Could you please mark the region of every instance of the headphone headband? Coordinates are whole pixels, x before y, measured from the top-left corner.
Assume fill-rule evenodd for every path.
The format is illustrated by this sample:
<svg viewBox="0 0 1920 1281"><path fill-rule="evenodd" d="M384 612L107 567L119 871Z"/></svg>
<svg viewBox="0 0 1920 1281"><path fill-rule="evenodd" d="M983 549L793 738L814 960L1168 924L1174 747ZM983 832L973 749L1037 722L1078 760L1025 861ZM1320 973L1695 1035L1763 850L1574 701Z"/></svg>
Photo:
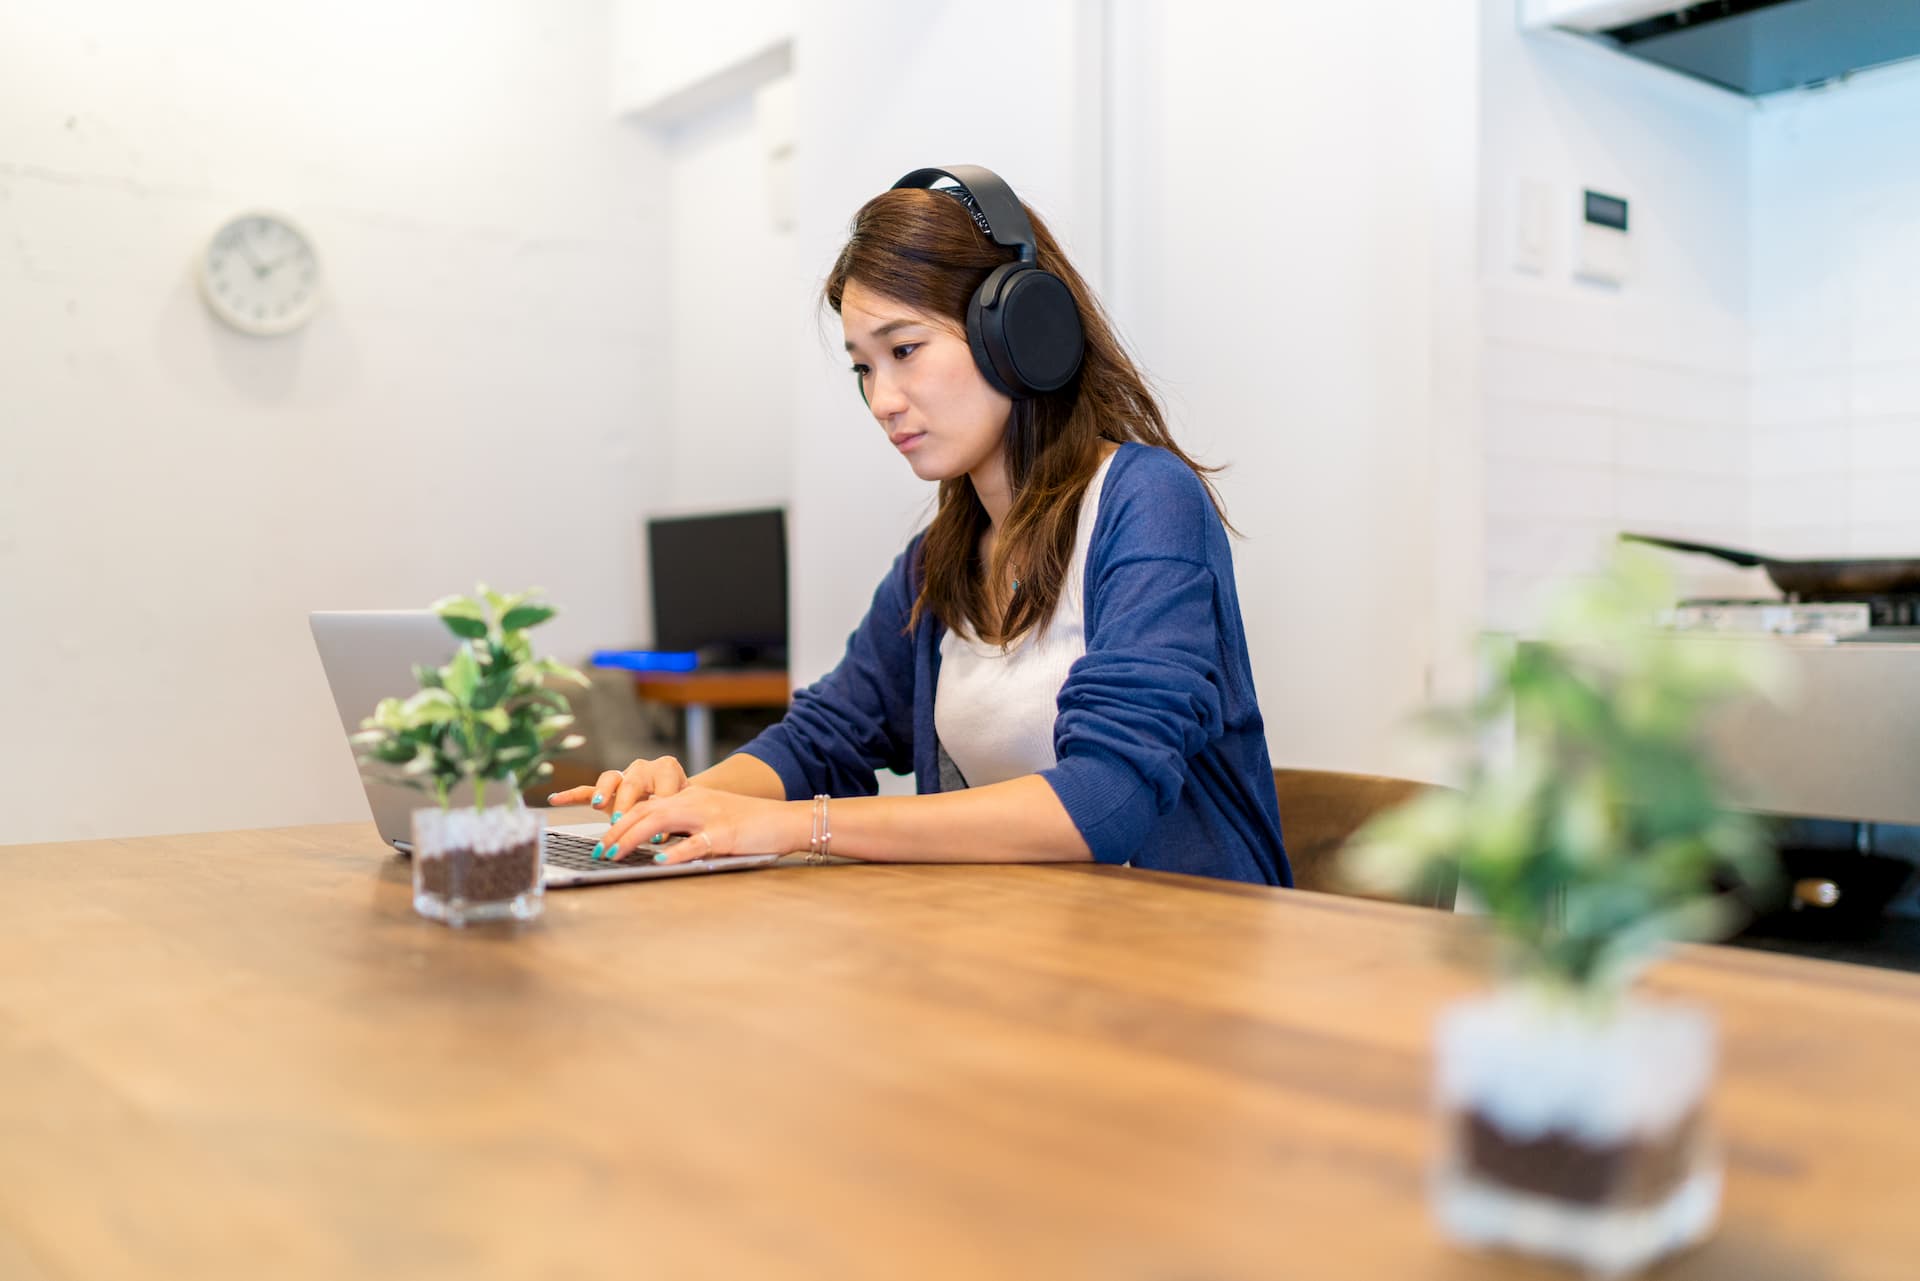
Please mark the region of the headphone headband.
<svg viewBox="0 0 1920 1281"><path fill-rule="evenodd" d="M1018 251L1020 261L1033 262L1037 253L1031 224L1023 207L1008 185L990 170L974 165L957 165L946 168L923 168L910 172L893 184L894 188L933 188L942 177L956 183L963 200L989 237L998 244Z"/></svg>
<svg viewBox="0 0 1920 1281"><path fill-rule="evenodd" d="M989 169L972 165L916 169L898 180L892 187L934 190L956 197L990 241L1017 251L1017 259L994 266L975 289L967 305L966 335L977 367L993 387L1016 401L1054 392L1068 385L1081 366L1085 348L1084 328L1071 289L1061 277L1039 266L1032 222L1013 190ZM944 178L957 187L934 186Z"/></svg>

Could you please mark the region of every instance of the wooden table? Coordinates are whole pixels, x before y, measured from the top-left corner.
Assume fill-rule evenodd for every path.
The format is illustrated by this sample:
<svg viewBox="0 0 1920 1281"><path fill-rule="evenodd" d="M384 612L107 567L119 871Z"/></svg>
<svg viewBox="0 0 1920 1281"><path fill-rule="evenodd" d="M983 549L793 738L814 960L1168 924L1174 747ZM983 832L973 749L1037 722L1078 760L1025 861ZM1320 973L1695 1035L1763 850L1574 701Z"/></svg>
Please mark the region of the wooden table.
<svg viewBox="0 0 1920 1281"><path fill-rule="evenodd" d="M1439 1006L1478 982L1437 962L1435 946L1464 923L1437 912L1131 871L1084 868L797 867L556 893L535 925L456 933L412 914L406 865L385 854L368 824L0 849L0 1277L246 1277L1080 1278L1129 1279L1562 1277L1544 1266L1458 1253L1437 1240L1424 1212L1428 1025ZM1657 1273L1661 1278L1911 1277L1920 1271L1919 977L1705 947L1657 970L1653 987L1711 1001L1722 1014L1727 1064L1716 1103L1730 1162L1724 1223L1709 1245Z"/></svg>
<svg viewBox="0 0 1920 1281"><path fill-rule="evenodd" d="M685 766L688 774L700 773L714 764L711 711L715 708L761 708L786 707L791 698L791 681L786 670L707 670L684 673L652 672L636 675L634 682L636 696L647 701L660 702L683 709L687 744Z"/></svg>

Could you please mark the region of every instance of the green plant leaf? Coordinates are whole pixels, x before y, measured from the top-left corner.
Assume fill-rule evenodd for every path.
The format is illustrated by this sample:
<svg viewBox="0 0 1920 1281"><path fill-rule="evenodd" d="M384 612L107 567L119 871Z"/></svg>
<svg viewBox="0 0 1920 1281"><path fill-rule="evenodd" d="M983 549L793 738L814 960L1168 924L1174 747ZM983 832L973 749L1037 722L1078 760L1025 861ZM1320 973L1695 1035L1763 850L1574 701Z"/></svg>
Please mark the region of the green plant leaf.
<svg viewBox="0 0 1920 1281"><path fill-rule="evenodd" d="M492 709L507 696L513 687L513 672L509 670L489 675L475 686L469 705L476 710Z"/></svg>
<svg viewBox="0 0 1920 1281"><path fill-rule="evenodd" d="M591 688L591 681L579 671L552 658L537 659L534 665L542 674L570 682L585 688Z"/></svg>
<svg viewBox="0 0 1920 1281"><path fill-rule="evenodd" d="M450 596L436 602L432 607L451 632L464 639L479 639L487 636L488 626L485 611L478 603L466 597Z"/></svg>
<svg viewBox="0 0 1920 1281"><path fill-rule="evenodd" d="M554 617L558 611L549 606L537 604L522 604L509 609L501 616L501 629L506 632L520 632L545 622Z"/></svg>
<svg viewBox="0 0 1920 1281"><path fill-rule="evenodd" d="M503 594L487 589L483 583L480 590L482 595L497 616L504 620L506 615L528 598L531 593L525 592ZM506 626L503 620L502 624L503 630Z"/></svg>
<svg viewBox="0 0 1920 1281"><path fill-rule="evenodd" d="M485 622L455 615L443 615L443 622L454 635L463 639L472 640L484 638L487 634L488 628Z"/></svg>
<svg viewBox="0 0 1920 1281"><path fill-rule="evenodd" d="M1758 646L1679 644L1650 625L1673 591L1656 559L1628 553L1600 574L1577 582L1548 610L1541 640L1517 644L1496 638L1483 642L1484 692L1465 705L1426 718L1460 744L1468 758L1454 812L1422 801L1368 823L1342 857L1342 866L1366 884L1402 892L1434 869L1454 863L1462 890L1481 900L1497 936L1502 964L1529 982L1599 1009L1672 938L1716 937L1728 927L1736 900L1717 889L1734 877L1753 887L1771 875L1773 860L1761 826L1723 806L1720 776L1701 741L1699 727L1708 706L1734 692L1765 692L1771 678L1747 660Z"/></svg>
<svg viewBox="0 0 1920 1281"><path fill-rule="evenodd" d="M400 725L402 730L409 731L443 725L456 719L460 712L451 690L437 688L420 691L408 699L400 710Z"/></svg>
<svg viewBox="0 0 1920 1281"><path fill-rule="evenodd" d="M444 671L445 688L461 705L468 705L480 678L479 668L470 645L463 645Z"/></svg>
<svg viewBox="0 0 1920 1281"><path fill-rule="evenodd" d="M404 764L416 757L418 749L412 744L395 740L378 745L367 755L379 762L389 764Z"/></svg>
<svg viewBox="0 0 1920 1281"><path fill-rule="evenodd" d="M544 718L538 721L533 729L541 740L549 738L572 725L576 721L573 716L564 714Z"/></svg>
<svg viewBox="0 0 1920 1281"><path fill-rule="evenodd" d="M373 714L362 722L363 727L397 731L404 728L404 720L402 712L403 701L395 696L380 700Z"/></svg>

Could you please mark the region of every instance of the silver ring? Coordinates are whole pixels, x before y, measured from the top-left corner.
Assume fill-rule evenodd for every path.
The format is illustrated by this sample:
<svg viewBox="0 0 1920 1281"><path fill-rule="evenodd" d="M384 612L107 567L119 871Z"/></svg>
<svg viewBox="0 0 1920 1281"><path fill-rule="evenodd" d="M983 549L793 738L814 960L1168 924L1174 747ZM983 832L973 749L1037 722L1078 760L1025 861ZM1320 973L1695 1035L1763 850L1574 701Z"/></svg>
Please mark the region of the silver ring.
<svg viewBox="0 0 1920 1281"><path fill-rule="evenodd" d="M703 858L712 856L714 852L714 847L709 834L704 831L697 834L706 842L706 853Z"/></svg>

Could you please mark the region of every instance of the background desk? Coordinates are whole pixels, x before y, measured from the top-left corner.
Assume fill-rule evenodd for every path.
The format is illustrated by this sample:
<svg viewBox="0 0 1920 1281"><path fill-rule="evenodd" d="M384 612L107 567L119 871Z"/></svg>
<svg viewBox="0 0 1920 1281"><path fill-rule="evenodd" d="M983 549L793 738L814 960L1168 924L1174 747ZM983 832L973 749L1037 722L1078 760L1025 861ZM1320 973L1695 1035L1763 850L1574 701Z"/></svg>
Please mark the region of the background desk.
<svg viewBox="0 0 1920 1281"><path fill-rule="evenodd" d="M1435 947L1463 923L1438 912L1129 871L1083 868L796 867L560 893L532 928L456 933L413 916L404 864L385 854L368 824L0 849L0 1276L29 1278L222 1277L1099 1278L1103 1281L1266 1278L1556 1278L1557 1270L1454 1252L1426 1219L1428 1025L1440 1004L1479 982L1438 962ZM1920 1047L1920 977L1731 950L1694 948L1657 972L1657 989L1713 1001L1727 1037L1717 1116L1730 1154L1725 1222L1708 1246L1655 1275L1672 1278L1911 1278L1920 1259L1920 1120L1911 1102Z"/></svg>
<svg viewBox="0 0 1920 1281"><path fill-rule="evenodd" d="M700 772L713 765L712 710L716 708L759 708L786 707L791 697L790 677L785 670L710 670L685 673L649 672L634 676L636 697L684 708L687 756L683 764L688 775Z"/></svg>

